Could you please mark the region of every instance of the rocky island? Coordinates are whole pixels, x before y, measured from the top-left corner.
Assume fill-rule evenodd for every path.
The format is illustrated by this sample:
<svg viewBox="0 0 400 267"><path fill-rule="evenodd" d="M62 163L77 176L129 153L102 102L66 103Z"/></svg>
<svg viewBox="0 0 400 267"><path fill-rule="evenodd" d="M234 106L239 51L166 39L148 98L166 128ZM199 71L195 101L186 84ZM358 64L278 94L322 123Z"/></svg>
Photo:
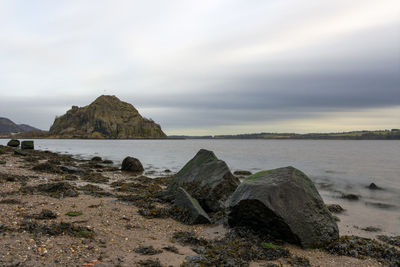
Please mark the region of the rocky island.
<svg viewBox="0 0 400 267"><path fill-rule="evenodd" d="M165 138L167 137L161 129L160 125L149 119L142 117L134 106L128 103L119 100L116 96L102 95L89 105L82 107L74 106L65 114L56 118L48 133L48 137L53 138L110 139L124 139L147 138Z"/></svg>

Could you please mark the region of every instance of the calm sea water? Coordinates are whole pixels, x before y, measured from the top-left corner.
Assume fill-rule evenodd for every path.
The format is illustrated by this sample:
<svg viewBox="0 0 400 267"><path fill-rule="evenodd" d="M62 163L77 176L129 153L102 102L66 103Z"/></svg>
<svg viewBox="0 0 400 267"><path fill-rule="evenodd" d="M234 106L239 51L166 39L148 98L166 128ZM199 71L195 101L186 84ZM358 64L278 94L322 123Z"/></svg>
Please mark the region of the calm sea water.
<svg viewBox="0 0 400 267"><path fill-rule="evenodd" d="M341 232L353 232L354 226L362 228L369 226L381 227L384 233L393 234L400 234L400 141L382 141L318 140L35 140L35 148L74 155L81 158L90 158L98 155L106 159L112 159L117 165L127 156L138 157L146 168L161 174L166 168L176 172L202 148L212 150L221 159L227 162L232 171L239 169L255 172L261 170L289 166L293 166L305 172L316 184L326 203L339 203L347 210L345 214L340 216ZM360 200L353 202L344 200L338 197L343 193L353 193L361 196ZM385 190L371 191L365 187L373 182ZM8 140L2 139L0 143L4 145Z"/></svg>

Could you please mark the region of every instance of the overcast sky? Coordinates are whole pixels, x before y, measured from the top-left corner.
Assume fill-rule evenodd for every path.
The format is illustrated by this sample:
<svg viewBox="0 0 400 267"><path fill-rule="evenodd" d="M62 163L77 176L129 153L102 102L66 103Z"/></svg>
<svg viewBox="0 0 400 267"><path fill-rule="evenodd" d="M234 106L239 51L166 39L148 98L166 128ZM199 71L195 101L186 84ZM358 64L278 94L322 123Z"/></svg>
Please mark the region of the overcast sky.
<svg viewBox="0 0 400 267"><path fill-rule="evenodd" d="M48 130L56 115L63 115L72 105L85 106L102 94L110 94L134 105L142 115L158 122L167 134L228 134L258 132L324 132L363 129L381 129L400 128L400 0L292 0L220 0L182 1L62 0L35 1L0 0L0 117L7 117L18 123L25 123Z"/></svg>

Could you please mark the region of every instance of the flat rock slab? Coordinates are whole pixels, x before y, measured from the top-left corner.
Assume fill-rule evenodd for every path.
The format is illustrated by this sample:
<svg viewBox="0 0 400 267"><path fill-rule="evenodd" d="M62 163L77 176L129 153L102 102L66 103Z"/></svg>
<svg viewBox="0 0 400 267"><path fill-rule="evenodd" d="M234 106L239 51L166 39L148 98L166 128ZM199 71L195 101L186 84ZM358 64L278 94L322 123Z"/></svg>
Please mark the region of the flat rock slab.
<svg viewBox="0 0 400 267"><path fill-rule="evenodd" d="M311 180L302 172L292 167L286 167L277 169L259 172L247 178L243 182L234 193L230 205L230 212L228 216L228 222L230 226L247 226L259 231L266 233L291 243L297 244L307 248L316 248L321 247L339 237L337 224L325 205L317 190Z"/></svg>

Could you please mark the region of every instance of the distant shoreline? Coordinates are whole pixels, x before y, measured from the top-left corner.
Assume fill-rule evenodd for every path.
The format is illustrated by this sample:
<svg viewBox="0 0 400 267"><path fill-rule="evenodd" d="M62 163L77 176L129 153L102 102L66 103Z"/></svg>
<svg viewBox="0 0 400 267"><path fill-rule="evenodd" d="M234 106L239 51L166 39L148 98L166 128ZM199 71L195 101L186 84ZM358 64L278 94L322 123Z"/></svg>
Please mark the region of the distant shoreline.
<svg viewBox="0 0 400 267"><path fill-rule="evenodd" d="M201 139L216 140L294 140L400 140L400 129L393 129L389 130L361 131L326 133L308 133L304 134L290 133L265 133L267 132L259 133L242 134L232 135L214 135L198 136L176 135L171 135L165 138L137 137L139 138L87 138L77 137L68 138L62 137L58 138L54 136L46 136L48 133L44 131L36 131L14 134L0 134L0 138L4 139L8 138L23 139L60 139L69 140L73 139L80 140L187 140Z"/></svg>

